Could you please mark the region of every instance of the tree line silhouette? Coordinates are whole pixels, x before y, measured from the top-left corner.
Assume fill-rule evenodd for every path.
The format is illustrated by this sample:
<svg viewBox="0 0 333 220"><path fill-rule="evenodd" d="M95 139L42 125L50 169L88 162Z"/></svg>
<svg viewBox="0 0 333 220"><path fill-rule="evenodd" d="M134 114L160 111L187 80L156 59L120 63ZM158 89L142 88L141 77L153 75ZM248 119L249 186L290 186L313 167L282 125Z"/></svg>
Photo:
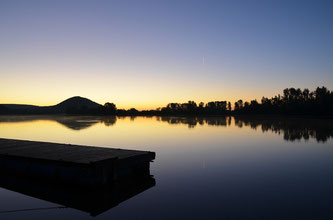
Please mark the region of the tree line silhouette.
<svg viewBox="0 0 333 220"><path fill-rule="evenodd" d="M159 116L173 116L220 115L265 114L288 115L333 115L333 92L324 87L317 87L313 92L308 89L302 89L288 88L284 89L282 95L277 95L271 98L262 97L260 104L257 100L245 101L239 100L233 104L229 101L212 101L207 103L190 101L183 103L170 103L163 107L158 108L155 110L146 110L140 111L134 108L128 109L118 109L114 103L108 102L103 105L101 105L85 98L79 97L73 97L62 102L57 105L44 107L23 105L0 105L0 114L51 114L86 115L108 115L131 116L137 116L142 115L151 116L155 115Z"/></svg>
<svg viewBox="0 0 333 220"><path fill-rule="evenodd" d="M213 101L206 103L201 102L198 104L193 101L189 101L186 103L170 103L163 107L153 110L147 110L139 111L133 108L128 110L121 109L117 109L115 104L111 103L106 103L104 106L104 114L127 115L224 115L233 114L237 115L246 114L269 114L292 115L333 115L333 92L324 87L317 87L313 92L308 89L303 89L287 88L283 90L283 95L277 95L271 98L262 97L260 104L257 100L245 101L241 100L241 99L234 103L233 108L230 101Z"/></svg>
<svg viewBox="0 0 333 220"><path fill-rule="evenodd" d="M248 102L243 103L242 99L235 103L234 113L241 114L245 113L250 114L281 114L322 115L333 115L333 93L325 87L317 87L315 91L309 91L309 89L304 89L304 90L292 88L287 88L283 90L283 96L279 95L271 98L262 97L260 104L255 100Z"/></svg>

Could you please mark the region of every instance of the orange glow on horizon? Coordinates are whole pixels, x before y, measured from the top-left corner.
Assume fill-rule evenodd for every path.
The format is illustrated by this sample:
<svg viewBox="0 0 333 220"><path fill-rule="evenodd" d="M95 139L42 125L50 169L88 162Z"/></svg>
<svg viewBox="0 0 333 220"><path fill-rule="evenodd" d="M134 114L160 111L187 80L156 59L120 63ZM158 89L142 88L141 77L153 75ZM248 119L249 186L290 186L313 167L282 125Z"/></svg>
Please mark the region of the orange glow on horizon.
<svg viewBox="0 0 333 220"><path fill-rule="evenodd" d="M275 96L261 95L255 94L251 95L245 92L246 96L239 94L240 95L235 97L225 96L212 96L208 98L200 98L196 97L190 98L183 98L173 99L166 96L161 96L160 100L153 100L143 99L130 101L123 101L120 97L115 100L104 98L88 96L81 96L89 99L102 105L107 102L112 102L116 105L118 109L126 109L135 108L138 110L154 110L161 107L165 107L169 103L186 103L189 101L194 101L198 104L201 102L207 103L211 101L230 101L233 107L235 102L241 99L245 102L255 99L260 102L262 96L268 97ZM76 95L69 96L61 98L57 97L47 98L41 95L39 96L29 97L25 96L21 97L20 96L12 97L0 97L0 104L22 104L42 106L50 106L55 105L63 101ZM123 98L126 99L126 97Z"/></svg>

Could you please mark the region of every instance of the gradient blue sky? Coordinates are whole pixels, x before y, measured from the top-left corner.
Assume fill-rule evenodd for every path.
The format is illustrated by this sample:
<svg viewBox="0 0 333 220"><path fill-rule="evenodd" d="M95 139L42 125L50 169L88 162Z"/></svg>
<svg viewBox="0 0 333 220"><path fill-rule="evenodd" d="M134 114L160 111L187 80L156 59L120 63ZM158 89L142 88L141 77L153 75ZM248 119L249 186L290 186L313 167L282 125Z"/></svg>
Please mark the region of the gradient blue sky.
<svg viewBox="0 0 333 220"><path fill-rule="evenodd" d="M0 0L0 103L20 103L44 105L54 104L74 95L81 95L103 104L108 101L116 103L119 108L135 107L140 109L157 107L172 102L223 100L235 101L240 98L247 100L256 98L260 100L263 95L269 97L281 92L285 87L296 87L313 89L317 86L326 86L333 90L333 1L280 0L184 1L143 1L57 0L26 1Z"/></svg>

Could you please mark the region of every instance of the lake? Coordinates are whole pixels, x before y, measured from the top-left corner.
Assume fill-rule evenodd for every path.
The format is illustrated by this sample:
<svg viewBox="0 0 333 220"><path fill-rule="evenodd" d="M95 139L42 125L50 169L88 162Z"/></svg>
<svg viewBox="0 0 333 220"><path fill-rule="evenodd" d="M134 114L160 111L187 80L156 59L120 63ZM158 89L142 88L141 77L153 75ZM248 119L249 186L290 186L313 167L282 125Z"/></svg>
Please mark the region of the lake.
<svg viewBox="0 0 333 220"><path fill-rule="evenodd" d="M98 146L152 151L156 152L156 158L151 165L150 172L155 180L155 184L112 208L94 217L85 212L2 188L0 188L0 219L153 219L333 219L333 119L313 119L254 117L105 117L81 116L0 116L0 138L6 138Z"/></svg>

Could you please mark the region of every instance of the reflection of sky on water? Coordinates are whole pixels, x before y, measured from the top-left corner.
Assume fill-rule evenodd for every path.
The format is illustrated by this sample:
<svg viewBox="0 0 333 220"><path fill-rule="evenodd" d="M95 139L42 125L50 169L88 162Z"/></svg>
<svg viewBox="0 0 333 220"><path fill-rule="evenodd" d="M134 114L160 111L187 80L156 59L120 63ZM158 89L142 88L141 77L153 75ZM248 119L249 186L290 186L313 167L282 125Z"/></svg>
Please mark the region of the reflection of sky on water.
<svg viewBox="0 0 333 220"><path fill-rule="evenodd" d="M133 118L122 117L110 119L90 118L70 120L76 123L93 123L92 125L80 130L74 130L59 124L57 120L44 119L24 120L17 122L0 122L0 137L111 147L148 150L156 152L156 159L151 165L151 172L156 180L156 186L124 202L95 219L131 219L135 218L146 219L226 219L332 219L331 207L333 203L332 177L333 157L331 126L330 120L293 120L227 118L208 118L202 119L139 117ZM33 207L48 207L52 204L0 189L0 210L19 209ZM90 217L72 209L61 209L35 212L29 215L36 219L89 219ZM285 131L289 134L300 132L312 134L306 142L303 137L298 141L285 141ZM27 215L21 213L9 214L0 217L19 219ZM317 135L328 137L326 141L317 141ZM113 126L106 126L105 121Z"/></svg>
<svg viewBox="0 0 333 220"><path fill-rule="evenodd" d="M171 125L179 125L183 124L188 126L190 129L199 126L224 126L241 128L243 127L250 127L255 130L259 129L264 132L270 131L283 136L284 140L290 141L315 139L319 142L325 142L333 136L333 119L302 119L298 118L266 117L228 117L230 116L222 117L168 117L164 116L150 117L116 117L112 116L108 117L88 116L18 116L9 116L7 117L0 117L0 123L20 122L51 121L55 121L69 129L76 130L80 130L85 129L100 123L106 126L112 126L116 124L117 120L129 122L128 120L132 121L137 120L146 119L145 124L149 123L153 124L157 122L166 122Z"/></svg>

